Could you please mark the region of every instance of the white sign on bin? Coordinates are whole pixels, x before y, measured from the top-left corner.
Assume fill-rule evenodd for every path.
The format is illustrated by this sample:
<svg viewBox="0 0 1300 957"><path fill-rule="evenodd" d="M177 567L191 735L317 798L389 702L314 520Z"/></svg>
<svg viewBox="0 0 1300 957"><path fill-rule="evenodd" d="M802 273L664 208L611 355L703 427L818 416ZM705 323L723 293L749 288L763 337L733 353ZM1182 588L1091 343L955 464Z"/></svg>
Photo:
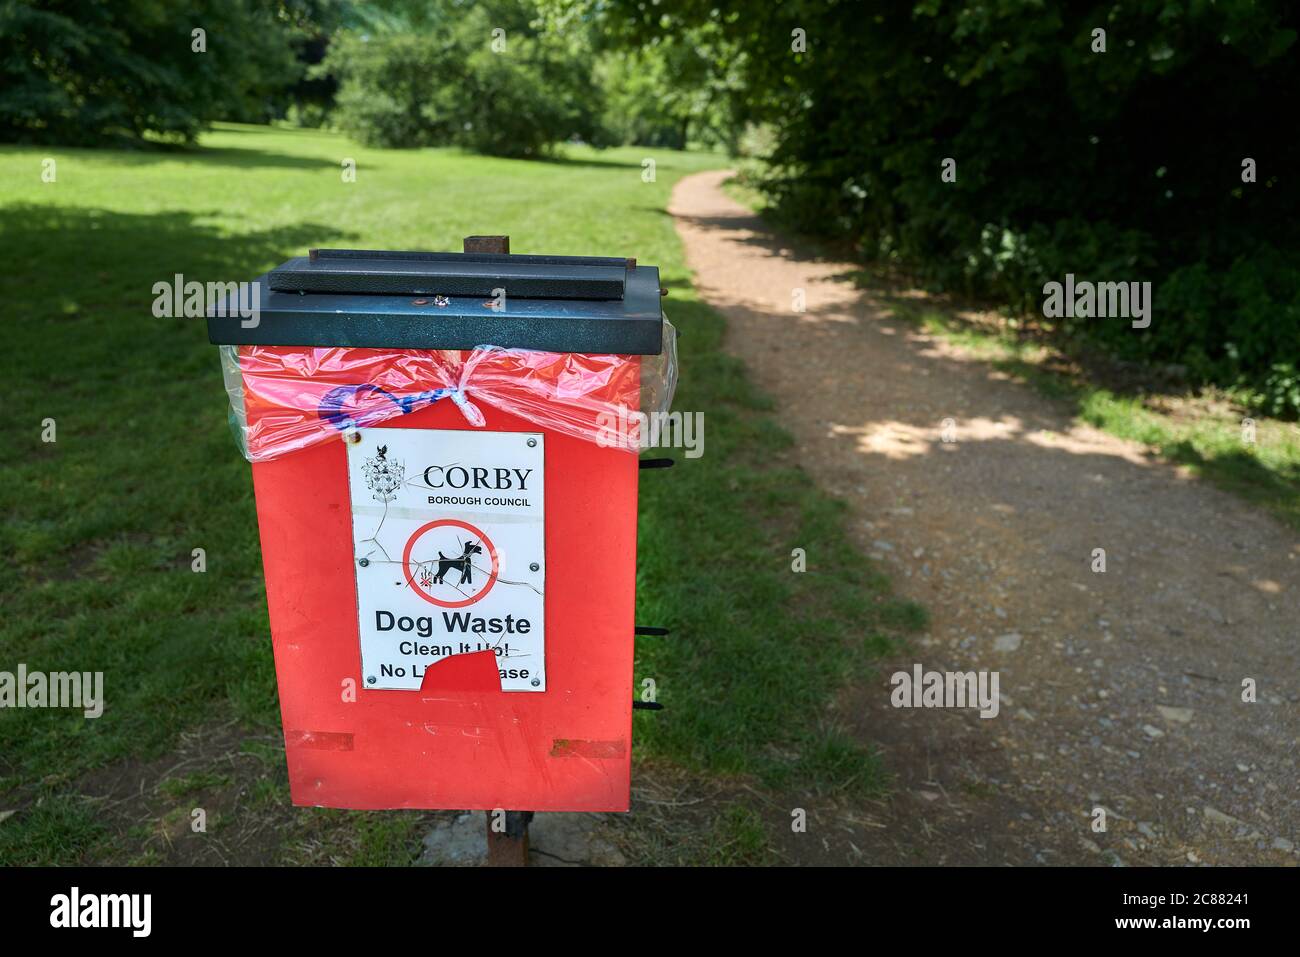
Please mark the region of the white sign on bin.
<svg viewBox="0 0 1300 957"><path fill-rule="evenodd" d="M495 653L502 691L545 691L546 685L544 646L544 436L540 433L378 428L359 429L347 445L363 688L419 690L427 668L450 655L490 650Z"/></svg>

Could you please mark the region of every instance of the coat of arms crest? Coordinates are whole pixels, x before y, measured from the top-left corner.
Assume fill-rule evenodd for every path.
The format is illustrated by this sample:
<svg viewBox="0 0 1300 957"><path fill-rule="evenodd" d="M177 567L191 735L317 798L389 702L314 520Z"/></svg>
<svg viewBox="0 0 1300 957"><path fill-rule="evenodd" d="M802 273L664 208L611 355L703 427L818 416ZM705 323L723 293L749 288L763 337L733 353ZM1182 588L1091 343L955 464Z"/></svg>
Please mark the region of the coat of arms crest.
<svg viewBox="0 0 1300 957"><path fill-rule="evenodd" d="M404 479L404 466L401 462L391 461L386 458L387 446L380 446L375 457L367 459L361 468L367 486L373 493L372 497L377 501L387 503L396 499L396 490L402 486Z"/></svg>

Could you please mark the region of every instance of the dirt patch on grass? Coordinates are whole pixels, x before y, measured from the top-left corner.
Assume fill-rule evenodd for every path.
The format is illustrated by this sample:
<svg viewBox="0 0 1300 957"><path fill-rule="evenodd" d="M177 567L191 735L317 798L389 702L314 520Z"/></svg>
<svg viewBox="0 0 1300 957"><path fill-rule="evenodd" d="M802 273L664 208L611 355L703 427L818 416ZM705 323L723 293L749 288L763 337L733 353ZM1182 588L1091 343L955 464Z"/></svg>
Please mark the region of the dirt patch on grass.
<svg viewBox="0 0 1300 957"><path fill-rule="evenodd" d="M281 734L251 731L232 720L209 723L180 734L177 749L158 759L118 761L60 785L57 796L12 796L18 811L4 826L20 826L48 800L71 802L81 818L93 821L95 835L80 860L60 862L109 865L226 866L354 864L412 864L419 858L419 837L436 819L436 814L414 811L356 812L292 806Z"/></svg>
<svg viewBox="0 0 1300 957"><path fill-rule="evenodd" d="M91 772L71 788L94 807L96 816L113 835L97 863L181 865L257 865L279 863L282 836L293 829L294 810L288 803L287 777L283 762L283 745L278 735L255 735L240 729L234 721L182 732L176 751L154 761L122 761Z"/></svg>

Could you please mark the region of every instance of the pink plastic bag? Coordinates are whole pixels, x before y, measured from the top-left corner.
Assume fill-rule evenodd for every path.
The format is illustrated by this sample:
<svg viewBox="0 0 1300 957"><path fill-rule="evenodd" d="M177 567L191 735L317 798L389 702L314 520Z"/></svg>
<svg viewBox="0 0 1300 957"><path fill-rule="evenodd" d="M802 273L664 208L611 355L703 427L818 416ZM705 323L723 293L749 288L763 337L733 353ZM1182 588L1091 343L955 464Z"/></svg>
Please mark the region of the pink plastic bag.
<svg viewBox="0 0 1300 957"><path fill-rule="evenodd" d="M670 407L676 383L675 329L665 320L663 353L651 357L548 352L481 346L471 351L403 350L297 346L222 346L220 350L232 425L245 458L262 462L331 438L348 428L373 426L445 399L455 403L472 426L483 427L485 420L477 403L484 403L553 430L602 445L639 451L639 415L665 414Z"/></svg>

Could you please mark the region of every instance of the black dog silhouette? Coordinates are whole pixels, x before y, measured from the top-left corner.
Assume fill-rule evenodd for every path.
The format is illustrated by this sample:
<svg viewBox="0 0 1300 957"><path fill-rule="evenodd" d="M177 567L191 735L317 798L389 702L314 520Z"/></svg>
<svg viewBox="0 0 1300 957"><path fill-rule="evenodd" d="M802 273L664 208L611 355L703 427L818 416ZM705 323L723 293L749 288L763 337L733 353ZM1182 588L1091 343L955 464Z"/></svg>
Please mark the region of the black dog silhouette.
<svg viewBox="0 0 1300 957"><path fill-rule="evenodd" d="M475 554L482 554L482 546L472 541L463 544L463 554L458 558L449 558L439 551L439 559L437 572L433 579L434 583L443 584L445 576L449 570L456 569L460 572L459 585L472 584L472 571L471 556Z"/></svg>

